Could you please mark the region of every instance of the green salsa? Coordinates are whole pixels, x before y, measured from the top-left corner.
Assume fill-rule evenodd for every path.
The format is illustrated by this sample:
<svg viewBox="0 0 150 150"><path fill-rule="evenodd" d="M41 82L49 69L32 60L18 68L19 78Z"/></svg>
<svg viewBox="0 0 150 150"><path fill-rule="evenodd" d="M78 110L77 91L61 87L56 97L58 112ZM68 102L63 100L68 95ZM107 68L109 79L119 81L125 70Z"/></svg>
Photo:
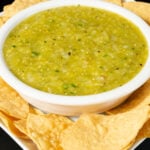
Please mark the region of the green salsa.
<svg viewBox="0 0 150 150"><path fill-rule="evenodd" d="M62 7L46 10L33 15L22 22L13 29L7 38L4 45L3 51L6 62L13 74L25 83L37 89L54 94L65 95L84 95L95 94L107 91L123 85L133 78L141 69L145 63L148 56L148 47L145 39L140 30L136 26L126 19L114 13L100 9L82 6L69 6L67 7Z"/></svg>

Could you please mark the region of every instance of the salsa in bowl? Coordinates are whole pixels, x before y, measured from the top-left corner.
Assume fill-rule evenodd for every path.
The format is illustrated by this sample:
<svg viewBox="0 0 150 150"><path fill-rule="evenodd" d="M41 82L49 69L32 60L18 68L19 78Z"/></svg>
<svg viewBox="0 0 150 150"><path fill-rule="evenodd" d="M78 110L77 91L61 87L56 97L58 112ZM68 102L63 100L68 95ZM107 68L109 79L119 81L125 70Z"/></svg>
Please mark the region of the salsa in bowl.
<svg viewBox="0 0 150 150"><path fill-rule="evenodd" d="M149 58L149 45L150 34L148 25L138 17L130 12L118 6L104 2L84 0L85 1L61 1L53 1L41 3L26 9L10 19L1 29L1 37L0 41L1 51L1 75L3 79L15 89L31 104L46 112L52 112L67 115L77 115L84 112L102 112L116 106L125 100L130 94L144 83L149 78L150 72L148 69L150 67Z"/></svg>

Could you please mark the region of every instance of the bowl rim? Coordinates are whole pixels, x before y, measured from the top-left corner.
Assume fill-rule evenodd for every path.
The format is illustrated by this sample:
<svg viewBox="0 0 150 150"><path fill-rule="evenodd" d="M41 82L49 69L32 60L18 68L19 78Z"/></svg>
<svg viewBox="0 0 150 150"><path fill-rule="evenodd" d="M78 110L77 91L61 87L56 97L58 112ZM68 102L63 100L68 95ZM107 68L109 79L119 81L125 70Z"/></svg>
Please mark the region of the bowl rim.
<svg viewBox="0 0 150 150"><path fill-rule="evenodd" d="M0 32L0 66L1 70L0 71L0 75L4 80L6 82L12 87L19 93L38 100L41 101L53 104L62 105L92 105L100 103L103 103L114 100L127 95L134 91L138 88L148 80L150 76L150 71L147 69L150 68L150 29L148 25L139 17L131 12L121 7L114 4L109 3L97 0L64 0L50 0L52 1L42 2L40 3L29 7L16 14L16 15L11 18L1 27ZM139 73L133 78L122 86L102 93L89 95L79 96L68 96L52 94L38 90L26 84L21 81L11 73L6 64L3 57L2 46L8 34L15 26L26 18L33 14L46 9L49 9L57 7L74 5L78 5L80 4L81 5L99 8L114 12L128 19L129 20L138 27L139 27L145 37L148 44L148 58L145 64Z"/></svg>

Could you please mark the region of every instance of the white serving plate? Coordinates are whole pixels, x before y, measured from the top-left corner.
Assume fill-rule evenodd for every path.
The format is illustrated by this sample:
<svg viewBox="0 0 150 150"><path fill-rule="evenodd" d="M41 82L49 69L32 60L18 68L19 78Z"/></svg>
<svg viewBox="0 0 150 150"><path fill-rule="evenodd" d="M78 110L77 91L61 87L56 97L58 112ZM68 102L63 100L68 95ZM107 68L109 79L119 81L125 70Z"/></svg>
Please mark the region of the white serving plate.
<svg viewBox="0 0 150 150"><path fill-rule="evenodd" d="M26 140L21 139L17 137L5 127L5 126L1 121L0 119L0 128L2 128L15 142L24 150L38 150L36 146L33 142ZM130 150L135 150L136 147L144 141L144 139L141 140L134 145L133 146ZM127 2L132 1L136 1L134 0L123 0ZM71 118L72 120L76 120L78 118ZM2 12L0 12L0 15L2 15Z"/></svg>

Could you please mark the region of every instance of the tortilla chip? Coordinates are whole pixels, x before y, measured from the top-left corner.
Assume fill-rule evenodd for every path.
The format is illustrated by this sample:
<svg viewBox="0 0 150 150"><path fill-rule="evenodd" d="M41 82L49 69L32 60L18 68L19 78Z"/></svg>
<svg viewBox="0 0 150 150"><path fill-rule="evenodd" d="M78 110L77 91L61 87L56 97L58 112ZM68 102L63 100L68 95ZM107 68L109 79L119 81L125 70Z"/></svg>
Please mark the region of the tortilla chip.
<svg viewBox="0 0 150 150"><path fill-rule="evenodd" d="M28 135L33 141L37 146L39 150L62 150L62 149L60 145L60 136L61 132L67 128L68 126L72 125L72 121L65 117L57 115L51 114L43 115L39 115L29 114L27 121L27 127L26 125Z"/></svg>
<svg viewBox="0 0 150 150"><path fill-rule="evenodd" d="M144 138L150 138L150 118L144 125L140 131L139 132L135 140L136 142L142 140Z"/></svg>
<svg viewBox="0 0 150 150"><path fill-rule="evenodd" d="M0 19L0 28L3 24L3 21L1 16Z"/></svg>
<svg viewBox="0 0 150 150"><path fill-rule="evenodd" d="M4 112L6 114L15 118L21 119L26 118L29 112L29 106L27 102L20 97L18 93L9 86L0 78L0 111Z"/></svg>
<svg viewBox="0 0 150 150"><path fill-rule="evenodd" d="M14 121L14 123L15 127L21 132L25 134L25 135L29 135L27 133L26 124L27 120L25 119L20 119L22 120Z"/></svg>
<svg viewBox="0 0 150 150"><path fill-rule="evenodd" d="M47 1L45 0L15 0L13 3L8 5L4 6L4 10L3 19L5 22L10 18L20 11L28 7L38 3L40 2Z"/></svg>
<svg viewBox="0 0 150 150"><path fill-rule="evenodd" d="M107 111L107 114L115 114L130 111L128 110L134 109L138 107L139 107L150 104L150 80L148 80L145 84L133 93L124 103L113 109L109 111Z"/></svg>
<svg viewBox="0 0 150 150"><path fill-rule="evenodd" d="M41 115L45 114L43 112L31 105L29 105L29 112L33 114Z"/></svg>
<svg viewBox="0 0 150 150"><path fill-rule="evenodd" d="M19 131L14 125L15 119L9 116L8 116L5 114L1 112L0 113L0 121L1 119L3 123L7 128L7 130L8 128L10 132L11 132L15 135L20 138L27 139L28 139L26 135Z"/></svg>
<svg viewBox="0 0 150 150"><path fill-rule="evenodd" d="M81 117L71 126L62 132L61 137L61 146L66 150L88 150L86 149L95 150L100 150L100 148L103 150L105 149L110 150L119 150L127 148L136 136L143 125L147 120L149 113L149 106L145 106L125 113L114 115L106 116L108 115L87 114L81 115Z"/></svg>
<svg viewBox="0 0 150 150"><path fill-rule="evenodd" d="M120 150L131 150L132 147L135 142L135 139L133 139L127 146Z"/></svg>
<svg viewBox="0 0 150 150"><path fill-rule="evenodd" d="M28 136L26 125L27 120L25 119L21 120L19 120L14 122L15 127L21 132L25 134L26 135L28 139L23 139L23 143L24 141L26 146L27 144L27 147L29 147L33 150L37 150L37 147L33 142Z"/></svg>
<svg viewBox="0 0 150 150"><path fill-rule="evenodd" d="M104 1L112 3L117 5L122 6L122 0L104 0Z"/></svg>
<svg viewBox="0 0 150 150"><path fill-rule="evenodd" d="M150 3L142 2L124 2L123 5L123 7L133 12L139 16L149 24L150 24L150 14L149 16L150 12Z"/></svg>

